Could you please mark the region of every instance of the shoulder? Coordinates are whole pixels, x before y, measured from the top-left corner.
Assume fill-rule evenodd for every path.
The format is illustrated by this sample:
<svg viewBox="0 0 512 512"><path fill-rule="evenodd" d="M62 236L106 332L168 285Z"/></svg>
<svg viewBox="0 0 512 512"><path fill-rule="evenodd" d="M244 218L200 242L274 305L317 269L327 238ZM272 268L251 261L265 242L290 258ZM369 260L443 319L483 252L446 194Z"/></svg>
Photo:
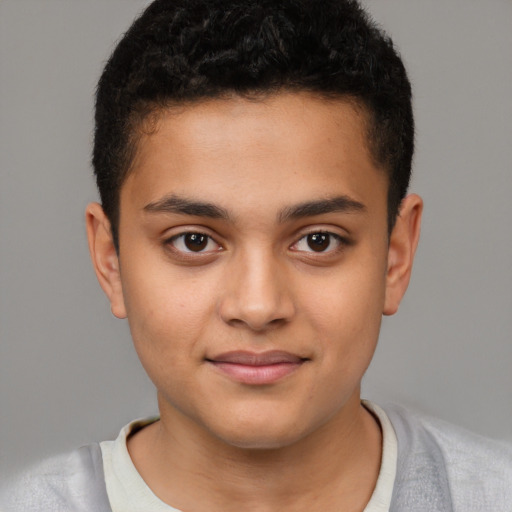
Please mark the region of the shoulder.
<svg viewBox="0 0 512 512"><path fill-rule="evenodd" d="M398 445L397 477L395 486L397 497L406 501L414 498L418 500L419 495L435 497L434 501L439 502L439 511L450 502L452 510L477 511L497 510L503 511L512 509L512 444L489 439L443 421L396 406L385 407L385 409L397 435ZM434 507L429 510L438 510Z"/></svg>
<svg viewBox="0 0 512 512"><path fill-rule="evenodd" d="M47 459L2 483L0 490L0 511L5 512L22 511L26 512L77 512L93 510L99 512L110 512L104 481L101 452L99 444L95 443L80 448L69 453Z"/></svg>

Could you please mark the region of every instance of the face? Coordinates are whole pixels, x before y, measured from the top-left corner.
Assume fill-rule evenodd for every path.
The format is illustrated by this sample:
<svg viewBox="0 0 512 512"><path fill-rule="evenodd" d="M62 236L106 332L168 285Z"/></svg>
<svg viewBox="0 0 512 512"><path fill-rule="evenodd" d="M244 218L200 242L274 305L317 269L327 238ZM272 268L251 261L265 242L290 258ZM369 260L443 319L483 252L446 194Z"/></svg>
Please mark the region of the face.
<svg viewBox="0 0 512 512"><path fill-rule="evenodd" d="M162 420L185 425L235 446L264 448L288 445L335 421L359 402L359 383L372 357L378 336L382 313L387 311L390 245L387 234L387 177L383 170L376 168L366 146L364 113L347 102L323 100L307 94L288 93L253 102L239 98L213 100L162 113L155 130L141 138L133 168L121 190L119 237L118 283L107 290L115 315L128 318L134 343L143 366L158 389Z"/></svg>

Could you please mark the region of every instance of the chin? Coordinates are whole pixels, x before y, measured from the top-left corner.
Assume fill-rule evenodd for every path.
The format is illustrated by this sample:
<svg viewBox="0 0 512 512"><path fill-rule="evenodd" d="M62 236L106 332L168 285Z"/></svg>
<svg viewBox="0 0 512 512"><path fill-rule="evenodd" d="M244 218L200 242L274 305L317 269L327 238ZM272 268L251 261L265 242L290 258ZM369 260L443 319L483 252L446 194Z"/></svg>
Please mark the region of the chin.
<svg viewBox="0 0 512 512"><path fill-rule="evenodd" d="M281 449L292 445L301 439L301 437L263 435L261 435L248 437L247 436L231 437L221 437L221 440L233 447L245 450L264 451Z"/></svg>
<svg viewBox="0 0 512 512"><path fill-rule="evenodd" d="M246 450L275 450L287 447L299 441L308 434L307 429L300 429L296 423L290 424L276 424L275 420L269 419L263 421L260 420L252 422L245 422L234 425L224 425L220 428L210 430L216 437L230 446Z"/></svg>

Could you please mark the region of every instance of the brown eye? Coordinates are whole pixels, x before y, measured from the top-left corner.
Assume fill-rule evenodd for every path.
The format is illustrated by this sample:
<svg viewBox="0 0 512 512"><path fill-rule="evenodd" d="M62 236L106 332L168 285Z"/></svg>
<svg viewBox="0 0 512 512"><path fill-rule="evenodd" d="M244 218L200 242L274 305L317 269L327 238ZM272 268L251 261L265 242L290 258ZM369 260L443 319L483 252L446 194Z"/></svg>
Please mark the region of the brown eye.
<svg viewBox="0 0 512 512"><path fill-rule="evenodd" d="M208 238L206 235L198 233L191 233L184 235L183 241L185 245L190 251L197 252L202 251L207 246L208 242Z"/></svg>
<svg viewBox="0 0 512 512"><path fill-rule="evenodd" d="M313 232L304 236L291 247L295 251L308 253L331 253L339 249L348 244L349 243L339 235L331 232Z"/></svg>
<svg viewBox="0 0 512 512"><path fill-rule="evenodd" d="M218 251L222 249L209 235L198 232L185 232L173 237L168 241L166 243L172 246L177 251L183 253L204 253Z"/></svg>
<svg viewBox="0 0 512 512"><path fill-rule="evenodd" d="M316 252L322 252L329 248L331 241L331 235L324 233L315 233L307 236L307 244L309 248Z"/></svg>

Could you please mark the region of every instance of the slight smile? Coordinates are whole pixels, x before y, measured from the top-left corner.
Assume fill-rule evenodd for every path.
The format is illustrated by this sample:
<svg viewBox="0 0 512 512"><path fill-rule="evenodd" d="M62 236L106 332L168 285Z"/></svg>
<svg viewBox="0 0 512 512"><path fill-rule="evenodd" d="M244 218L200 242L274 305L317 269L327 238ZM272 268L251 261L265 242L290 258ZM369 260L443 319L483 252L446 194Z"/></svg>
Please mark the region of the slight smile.
<svg viewBox="0 0 512 512"><path fill-rule="evenodd" d="M257 353L244 351L234 351L232 352L227 352L206 360L210 364L218 371L234 380L244 384L257 385L271 384L291 374L301 367L301 365L309 360L287 352L279 351L269 351L261 353Z"/></svg>

